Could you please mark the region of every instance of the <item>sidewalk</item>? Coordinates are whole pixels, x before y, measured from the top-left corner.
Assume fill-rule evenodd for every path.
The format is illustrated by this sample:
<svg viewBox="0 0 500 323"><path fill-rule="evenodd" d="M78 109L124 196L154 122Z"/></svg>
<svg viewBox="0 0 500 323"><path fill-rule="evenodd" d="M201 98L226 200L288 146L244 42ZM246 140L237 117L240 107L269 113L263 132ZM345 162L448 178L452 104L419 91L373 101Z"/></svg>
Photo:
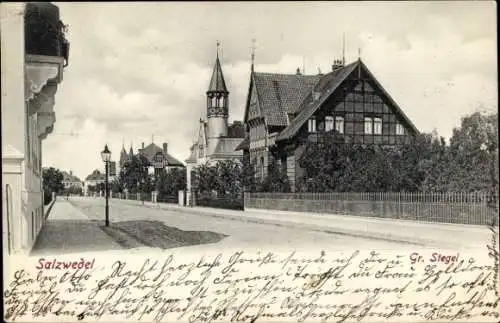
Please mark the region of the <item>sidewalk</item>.
<svg viewBox="0 0 500 323"><path fill-rule="evenodd" d="M193 213L218 217L279 225L299 226L312 230L338 234L343 234L356 237L379 239L418 245L422 247L434 247L459 249L482 248L491 240L491 231L485 226L438 223L419 222L406 220L386 219L357 216L326 214L257 209L248 209L241 211L201 207L182 207L175 204L144 202L144 206L140 201L112 199L116 202L121 201L141 206L158 208L186 213Z"/></svg>
<svg viewBox="0 0 500 323"><path fill-rule="evenodd" d="M116 249L121 249L121 246L117 243L103 231L101 229L98 224L92 221L84 214L64 199L58 199L53 206L51 211L37 238L37 240L31 252L31 255L37 255L48 254L52 255L57 254L79 252L104 251Z"/></svg>

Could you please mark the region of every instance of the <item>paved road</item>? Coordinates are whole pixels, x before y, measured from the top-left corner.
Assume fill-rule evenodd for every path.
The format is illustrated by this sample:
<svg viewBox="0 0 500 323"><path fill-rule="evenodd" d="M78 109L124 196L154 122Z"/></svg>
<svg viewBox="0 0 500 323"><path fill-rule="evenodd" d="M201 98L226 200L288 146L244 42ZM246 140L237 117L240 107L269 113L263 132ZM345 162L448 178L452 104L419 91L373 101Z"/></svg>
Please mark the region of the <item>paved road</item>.
<svg viewBox="0 0 500 323"><path fill-rule="evenodd" d="M270 223L261 223L249 222L244 219L237 219L238 211L234 211L234 218L222 217L196 212L169 210L131 204L118 200L110 200L110 215L111 225L109 229L104 228L113 238L122 244L124 248L149 247L158 247L164 249L181 247L198 248L238 248L252 247L261 248L270 247L277 249L327 248L331 250L350 250L358 248L394 249L409 248L400 243L377 239L373 239L323 232L302 228L297 225L284 225L280 222ZM104 224L104 199L70 198L70 203L79 209L95 223Z"/></svg>

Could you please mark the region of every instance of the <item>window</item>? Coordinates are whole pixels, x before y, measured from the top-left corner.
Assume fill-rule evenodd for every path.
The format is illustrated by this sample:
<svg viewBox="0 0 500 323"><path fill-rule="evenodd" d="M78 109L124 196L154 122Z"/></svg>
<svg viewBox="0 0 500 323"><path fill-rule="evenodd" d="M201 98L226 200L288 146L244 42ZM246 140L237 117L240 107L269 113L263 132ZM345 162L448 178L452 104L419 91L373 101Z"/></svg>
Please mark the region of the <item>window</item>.
<svg viewBox="0 0 500 323"><path fill-rule="evenodd" d="M380 118L374 118L374 122L373 133L376 134L382 134L382 119Z"/></svg>
<svg viewBox="0 0 500 323"><path fill-rule="evenodd" d="M372 134L372 118L368 117L365 117L364 120L364 130L365 134Z"/></svg>
<svg viewBox="0 0 500 323"><path fill-rule="evenodd" d="M316 132L316 120L313 118L312 118L308 120L308 131L311 132Z"/></svg>
<svg viewBox="0 0 500 323"><path fill-rule="evenodd" d="M334 118L331 116L326 116L325 119L325 131L330 131L334 129Z"/></svg>
<svg viewBox="0 0 500 323"><path fill-rule="evenodd" d="M214 95L214 97L212 97L212 101L211 105L212 107L216 107L217 103L217 99Z"/></svg>
<svg viewBox="0 0 500 323"><path fill-rule="evenodd" d="M396 123L396 135L403 135L405 134L405 130L403 126L404 125L402 125L398 123L397 125Z"/></svg>
<svg viewBox="0 0 500 323"><path fill-rule="evenodd" d="M219 100L219 107L223 107L224 105L224 97L220 97Z"/></svg>
<svg viewBox="0 0 500 323"><path fill-rule="evenodd" d="M335 130L338 132L343 134L344 132L344 118L340 116L337 116L335 119Z"/></svg>

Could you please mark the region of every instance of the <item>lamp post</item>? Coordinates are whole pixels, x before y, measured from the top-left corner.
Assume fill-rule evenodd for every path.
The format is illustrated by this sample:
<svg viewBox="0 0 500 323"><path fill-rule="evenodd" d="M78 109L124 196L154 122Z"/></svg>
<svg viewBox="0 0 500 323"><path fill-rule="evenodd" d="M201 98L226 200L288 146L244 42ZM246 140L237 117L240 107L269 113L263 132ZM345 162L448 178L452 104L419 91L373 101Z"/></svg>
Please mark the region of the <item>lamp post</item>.
<svg viewBox="0 0 500 323"><path fill-rule="evenodd" d="M109 225L109 204L108 183L108 176L109 162L111 158L111 153L108 148L107 144L106 144L104 149L101 153L102 160L104 161L105 165L105 226L108 227Z"/></svg>

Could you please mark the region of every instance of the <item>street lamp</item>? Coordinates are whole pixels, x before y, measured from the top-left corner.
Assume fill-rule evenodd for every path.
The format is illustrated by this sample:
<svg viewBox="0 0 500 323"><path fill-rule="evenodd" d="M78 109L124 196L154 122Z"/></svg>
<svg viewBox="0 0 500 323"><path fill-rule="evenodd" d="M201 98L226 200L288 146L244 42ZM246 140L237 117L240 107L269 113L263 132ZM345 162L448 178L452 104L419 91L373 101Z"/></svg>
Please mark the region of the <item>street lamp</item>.
<svg viewBox="0 0 500 323"><path fill-rule="evenodd" d="M111 157L111 153L108 148L107 144L106 144L104 149L101 153L102 160L104 161L105 165L105 217L105 226L108 227L109 225L109 207L108 180L108 172L109 164Z"/></svg>

